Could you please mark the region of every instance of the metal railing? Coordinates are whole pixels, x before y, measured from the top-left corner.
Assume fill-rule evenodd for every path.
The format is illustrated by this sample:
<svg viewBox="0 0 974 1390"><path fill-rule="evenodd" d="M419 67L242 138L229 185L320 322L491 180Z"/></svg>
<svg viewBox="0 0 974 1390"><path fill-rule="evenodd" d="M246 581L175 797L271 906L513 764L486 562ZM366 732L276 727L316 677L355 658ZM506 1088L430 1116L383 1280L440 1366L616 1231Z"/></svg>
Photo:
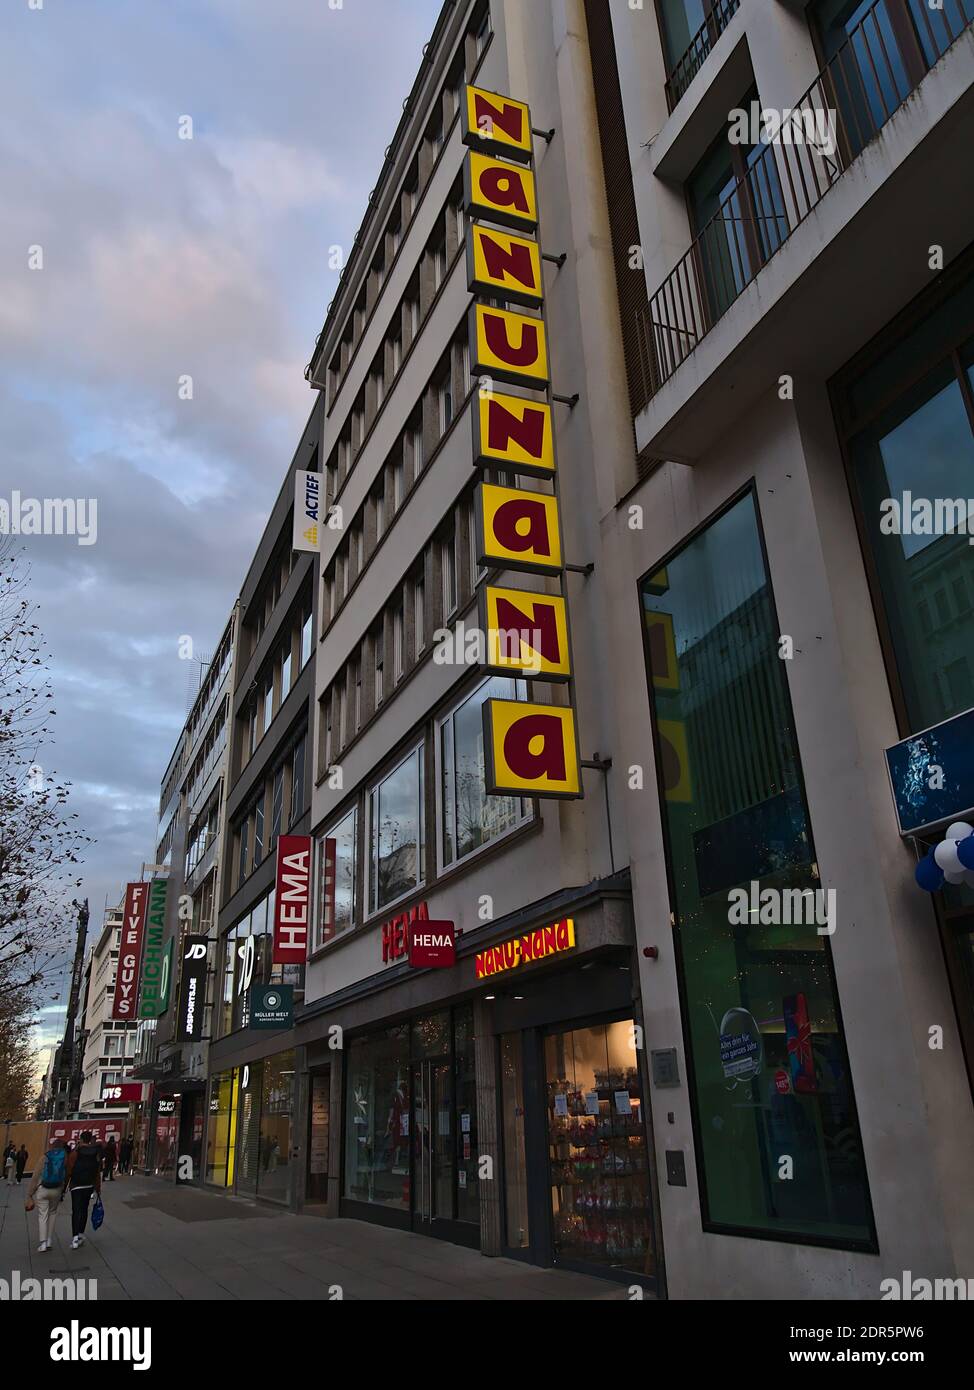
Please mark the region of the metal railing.
<svg viewBox="0 0 974 1390"><path fill-rule="evenodd" d="M668 107L671 113L686 91L719 37L740 5L740 0L715 0L714 6L680 58L674 66L665 83L665 89Z"/></svg>
<svg viewBox="0 0 974 1390"><path fill-rule="evenodd" d="M765 134L749 151L747 170L640 313L637 322L643 407L683 362L922 80L925 74L974 20L974 0L943 0L943 10L929 10L925 0L877 0L792 109L784 113L780 129ZM915 18L915 45L910 49L890 23L893 5L905 6L897 16Z"/></svg>

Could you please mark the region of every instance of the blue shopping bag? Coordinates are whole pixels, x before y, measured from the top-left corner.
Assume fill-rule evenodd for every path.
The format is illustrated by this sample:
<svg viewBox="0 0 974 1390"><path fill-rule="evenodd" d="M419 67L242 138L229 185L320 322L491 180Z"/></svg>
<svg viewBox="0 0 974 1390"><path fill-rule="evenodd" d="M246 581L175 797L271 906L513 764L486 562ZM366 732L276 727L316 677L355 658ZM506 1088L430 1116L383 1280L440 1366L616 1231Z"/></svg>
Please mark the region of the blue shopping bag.
<svg viewBox="0 0 974 1390"><path fill-rule="evenodd" d="M91 1224L93 1229L97 1231L102 1225L104 1218L104 1208L100 1196L97 1196L91 1214Z"/></svg>

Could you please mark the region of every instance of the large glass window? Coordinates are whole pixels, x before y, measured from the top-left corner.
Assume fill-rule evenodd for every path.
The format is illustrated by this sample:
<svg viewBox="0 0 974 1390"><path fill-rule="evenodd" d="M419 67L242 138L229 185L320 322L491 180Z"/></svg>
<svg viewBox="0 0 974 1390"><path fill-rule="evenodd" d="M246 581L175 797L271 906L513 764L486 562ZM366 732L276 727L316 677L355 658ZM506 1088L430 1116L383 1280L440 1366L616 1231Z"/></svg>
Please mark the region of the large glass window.
<svg viewBox="0 0 974 1390"><path fill-rule="evenodd" d="M238 1072L234 1070L221 1073L210 1078L209 1119L207 1130L206 1182L229 1188L233 1183L234 1151L236 1136L236 1117Z"/></svg>
<svg viewBox="0 0 974 1390"><path fill-rule="evenodd" d="M409 1030L406 1024L383 1033L353 1040L348 1047L345 1142L345 1197L408 1212L410 1208L410 1157Z"/></svg>
<svg viewBox="0 0 974 1390"><path fill-rule="evenodd" d="M260 1159L256 1191L260 1197L285 1203L290 1200L293 1167L291 1160L295 1067L293 1049L264 1059L261 1073L259 1152Z"/></svg>
<svg viewBox="0 0 974 1390"><path fill-rule="evenodd" d="M370 910L377 911L414 890L423 882L423 750L421 745L372 790L369 796L371 835L370 888Z"/></svg>
<svg viewBox="0 0 974 1390"><path fill-rule="evenodd" d="M774 606L752 496L748 493L643 583L642 593L685 1020L688 1034L698 1160L708 1228L872 1248L873 1232L866 1177L827 935L820 933L824 904L804 798ZM761 902L760 914L742 903Z"/></svg>
<svg viewBox="0 0 974 1390"><path fill-rule="evenodd" d="M357 861L357 808L353 808L336 826L317 840L318 901L316 946L324 945L334 937L354 926Z"/></svg>
<svg viewBox="0 0 974 1390"><path fill-rule="evenodd" d="M439 726L441 839L440 848L441 860L444 867L462 859L530 817L532 803L522 798L491 796L486 795L482 713L484 701L489 698L508 699L524 698L526 683L503 677L492 677L464 700Z"/></svg>

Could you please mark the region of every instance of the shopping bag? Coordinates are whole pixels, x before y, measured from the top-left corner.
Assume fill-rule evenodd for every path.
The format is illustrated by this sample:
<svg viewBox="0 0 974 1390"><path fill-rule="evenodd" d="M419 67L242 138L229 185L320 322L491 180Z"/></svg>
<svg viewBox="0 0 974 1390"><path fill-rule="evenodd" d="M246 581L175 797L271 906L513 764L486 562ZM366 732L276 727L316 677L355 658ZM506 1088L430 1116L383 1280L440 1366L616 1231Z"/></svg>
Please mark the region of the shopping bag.
<svg viewBox="0 0 974 1390"><path fill-rule="evenodd" d="M100 1196L97 1196L92 1210L91 1219L91 1225L94 1230L98 1230L102 1225L104 1218L104 1208Z"/></svg>

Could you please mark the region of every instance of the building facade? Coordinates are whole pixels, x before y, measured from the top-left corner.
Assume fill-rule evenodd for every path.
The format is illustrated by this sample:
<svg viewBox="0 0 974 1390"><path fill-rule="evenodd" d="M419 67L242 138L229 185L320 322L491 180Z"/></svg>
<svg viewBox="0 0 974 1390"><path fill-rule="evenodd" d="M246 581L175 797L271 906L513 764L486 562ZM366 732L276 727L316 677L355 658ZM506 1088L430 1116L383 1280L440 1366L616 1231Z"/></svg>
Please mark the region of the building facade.
<svg viewBox="0 0 974 1390"><path fill-rule="evenodd" d="M877 1297L881 1280L906 1268L946 1277L971 1273L974 1220L963 1172L971 1141L971 890L958 882L929 901L913 882L917 843L899 832L885 750L971 707L969 568L964 536L905 542L880 528L881 499L901 492L971 494L971 197L955 162L971 131L972 17L963 4L863 3L493 3L444 6L314 352L308 378L322 394L321 491L338 524L323 530L317 612L312 825L318 902L294 1040L305 1052L302 1193L329 1213L373 1219L543 1263L594 1269L682 1297ZM571 619L572 683L566 688L457 659L459 628L480 628L484 591L526 579L485 550L482 484L558 496L564 569L527 581L535 594L564 597ZM520 319L521 350L544 314L549 371L540 387L527 370L514 395L552 411L557 483L517 451L485 449L480 410L496 388L470 304L526 315L514 275L479 276L471 223L512 229L512 219L543 252L543 305ZM499 796L482 718L486 700L573 709L583 797ZM467 84L496 94L491 207L465 109ZM439 970L410 966L407 943L426 920L456 925L456 964ZM534 140L518 150L506 96L529 104Z"/></svg>

